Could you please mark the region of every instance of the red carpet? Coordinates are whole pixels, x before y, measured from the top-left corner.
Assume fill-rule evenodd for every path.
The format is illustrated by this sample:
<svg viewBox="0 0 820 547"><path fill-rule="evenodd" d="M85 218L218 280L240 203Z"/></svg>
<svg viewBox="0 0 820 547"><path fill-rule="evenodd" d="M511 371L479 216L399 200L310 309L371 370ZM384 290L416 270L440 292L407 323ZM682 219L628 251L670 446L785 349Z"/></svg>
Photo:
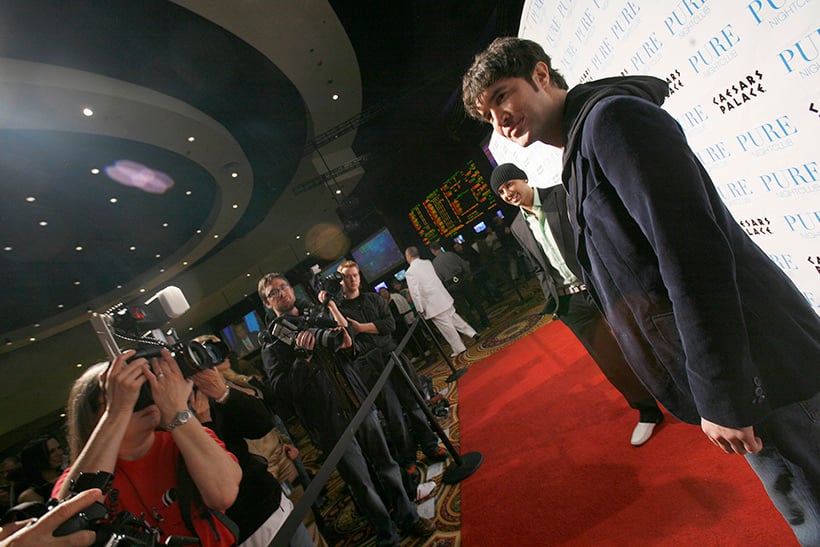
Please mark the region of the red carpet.
<svg viewBox="0 0 820 547"><path fill-rule="evenodd" d="M466 547L571 545L576 546L797 546L793 534L768 499L762 487L742 457L723 454L708 442L698 427L684 424L668 415L651 440L639 449L631 446L628 441L637 418L564 325L554 321L469 368L469 373L459 380L459 409L462 451L483 453L484 461L479 471L462 482L462 545Z"/></svg>

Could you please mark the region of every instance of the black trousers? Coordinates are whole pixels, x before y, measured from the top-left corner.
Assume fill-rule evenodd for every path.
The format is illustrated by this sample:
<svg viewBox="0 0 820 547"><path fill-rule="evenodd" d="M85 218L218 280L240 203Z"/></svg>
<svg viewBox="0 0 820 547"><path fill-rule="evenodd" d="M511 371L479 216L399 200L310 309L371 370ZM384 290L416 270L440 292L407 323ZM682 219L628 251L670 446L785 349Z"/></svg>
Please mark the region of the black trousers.
<svg viewBox="0 0 820 547"><path fill-rule="evenodd" d="M630 407L639 411L643 422L659 422L662 418L662 414L653 397L631 369L616 340L607 321L592 301L586 291L561 297L556 313L557 317L571 330L593 358L599 368L612 385L621 393L628 403Z"/></svg>

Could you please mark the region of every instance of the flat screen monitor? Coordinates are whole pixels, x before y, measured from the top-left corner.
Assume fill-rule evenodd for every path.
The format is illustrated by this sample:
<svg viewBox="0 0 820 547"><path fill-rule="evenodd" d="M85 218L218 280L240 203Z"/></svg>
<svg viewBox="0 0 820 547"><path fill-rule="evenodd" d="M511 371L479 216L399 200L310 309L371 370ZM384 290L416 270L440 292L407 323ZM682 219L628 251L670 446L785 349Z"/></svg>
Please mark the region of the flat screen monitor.
<svg viewBox="0 0 820 547"><path fill-rule="evenodd" d="M454 243L463 244L465 243L465 238L463 235L459 234L453 238L453 241Z"/></svg>
<svg viewBox="0 0 820 547"><path fill-rule="evenodd" d="M502 210L500 209L496 211L496 215L500 218L505 218L505 217Z"/></svg>
<svg viewBox="0 0 820 547"><path fill-rule="evenodd" d="M258 338L259 332L264 326L259 314L254 310L244 315L241 319L226 326L221 330L221 338L240 358L247 355L260 347Z"/></svg>
<svg viewBox="0 0 820 547"><path fill-rule="evenodd" d="M367 280L375 280L384 274L405 261L405 257L387 228L383 228L370 237L361 244L351 250L353 259L359 266L361 275Z"/></svg>
<svg viewBox="0 0 820 547"><path fill-rule="evenodd" d="M383 281L378 284L374 286L374 292L379 293L379 291L383 288L388 289L387 283Z"/></svg>
<svg viewBox="0 0 820 547"><path fill-rule="evenodd" d="M398 280L399 281L404 281L406 277L406 269L402 269L400 270L394 274L394 278Z"/></svg>
<svg viewBox="0 0 820 547"><path fill-rule="evenodd" d="M473 230L477 233L483 232L487 227L485 222L484 221L480 221L473 226Z"/></svg>

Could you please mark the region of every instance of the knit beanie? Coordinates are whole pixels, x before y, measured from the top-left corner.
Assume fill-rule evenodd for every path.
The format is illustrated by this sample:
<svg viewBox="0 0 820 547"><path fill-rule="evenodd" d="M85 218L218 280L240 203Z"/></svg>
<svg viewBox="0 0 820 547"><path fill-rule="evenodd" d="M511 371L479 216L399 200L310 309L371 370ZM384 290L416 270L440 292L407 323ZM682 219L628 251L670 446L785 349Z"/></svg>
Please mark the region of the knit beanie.
<svg viewBox="0 0 820 547"><path fill-rule="evenodd" d="M492 173L490 181L490 185L494 193L498 194L499 187L503 184L511 180L518 179L526 180L528 178L525 172L512 163L506 163L498 166Z"/></svg>

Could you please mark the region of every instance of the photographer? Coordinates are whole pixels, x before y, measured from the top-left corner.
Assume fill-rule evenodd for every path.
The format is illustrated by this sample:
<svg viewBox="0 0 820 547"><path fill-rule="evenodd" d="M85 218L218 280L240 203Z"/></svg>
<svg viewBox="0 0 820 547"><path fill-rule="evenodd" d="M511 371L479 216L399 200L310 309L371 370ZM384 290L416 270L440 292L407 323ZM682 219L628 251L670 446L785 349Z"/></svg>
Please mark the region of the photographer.
<svg viewBox="0 0 820 547"><path fill-rule="evenodd" d="M192 382L184 378L175 360L164 348L158 358L128 360L134 357L135 351L129 349L110 363L100 363L91 367L74 383L69 397L67 423L71 465L55 485L54 496L60 499L68 498L74 483L81 475L102 472L113 474L113 481L106 502L111 518L126 511L142 517L148 525L158 529L162 542L170 536L197 537L203 546L228 546L236 544L233 534L220 513L234 503L242 473L236 460L211 431L201 426L188 408L188 400L192 390ZM152 400L138 403L141 387L147 381Z"/></svg>
<svg viewBox="0 0 820 547"><path fill-rule="evenodd" d="M284 494L278 480L267 471L268 463L264 458L250 453L246 438L254 439L261 438L275 427L274 415L262 399L246 392L244 388L228 381L221 370L230 368L228 349L220 339L212 335L199 336L192 341L209 348L208 352L223 360L212 368L203 370L191 376L195 386L192 406L200 422L214 431L236 457L243 473L235 503L225 513L239 526L240 534L237 540L241 547L264 546L268 545L293 509L293 504ZM300 526L291 541L291 546L312 547L313 543L310 539L304 526Z"/></svg>
<svg viewBox="0 0 820 547"><path fill-rule="evenodd" d="M341 294L329 300L328 307L339 323L350 327L353 338L355 355L354 368L370 390L389 361L391 351L397 349L392 334L396 327L394 318L384 300L376 294L360 292L360 269L355 261L349 260L339 265L338 272L342 275ZM379 407L385 418L390 440L397 452L397 460L409 474L414 475L418 443L429 460L438 461L446 459L446 450L438 444L438 440L400 371L394 369L379 401ZM405 369L418 386L415 370L412 366L405 366ZM319 294L320 300L325 301L329 296L324 291ZM403 416L406 411L407 423Z"/></svg>
<svg viewBox="0 0 820 547"><path fill-rule="evenodd" d="M258 293L263 303L275 313L271 340L262 347L262 359L274 396L292 405L316 446L328 454L345 431L355 408L350 402L354 395L346 392L346 383L338 380L337 355L317 342L316 336L305 329L290 337L279 334L278 327L285 323L302 325L305 315L311 312L309 304L296 301L294 291L283 274L270 273L258 282ZM350 488L358 507L377 532L377 545L399 546L399 538L390 512L401 530L422 537L430 536L435 530L434 522L419 517L415 506L408 498L403 487L399 467L390 455L385 439L374 413L372 412L362 424L339 462L337 471ZM351 347L352 342L346 330L337 327L342 334L341 348ZM371 478L371 468L382 489L378 491ZM355 375L347 375L357 390Z"/></svg>

